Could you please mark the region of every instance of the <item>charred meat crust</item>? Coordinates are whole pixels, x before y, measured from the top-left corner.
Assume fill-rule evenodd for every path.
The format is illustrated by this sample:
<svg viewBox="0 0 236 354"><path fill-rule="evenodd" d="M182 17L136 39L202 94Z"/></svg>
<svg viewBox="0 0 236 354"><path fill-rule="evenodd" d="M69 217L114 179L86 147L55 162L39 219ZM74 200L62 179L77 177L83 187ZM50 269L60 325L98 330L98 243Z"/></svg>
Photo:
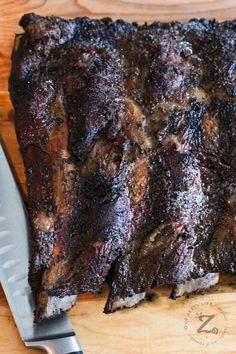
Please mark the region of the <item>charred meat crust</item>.
<svg viewBox="0 0 236 354"><path fill-rule="evenodd" d="M236 180L236 100L235 72L236 64L236 21L219 22L202 19L181 23L173 22L138 25L120 20L114 22L109 18L94 20L85 17L67 20L52 16L44 17L26 13L19 22L25 32L16 37L12 58L13 63L10 79L10 94L16 113L16 133L24 160L28 191L28 205L32 229L32 252L29 279L37 301L36 320L48 318L70 308L75 301L77 294L88 291L99 293L106 278L111 288L105 312L111 312L120 308L132 306L144 298L149 288L162 284L190 284L192 278L203 278L203 282L192 282L195 288L217 280L207 273L236 272L235 242ZM186 288L177 285L177 290Z"/></svg>

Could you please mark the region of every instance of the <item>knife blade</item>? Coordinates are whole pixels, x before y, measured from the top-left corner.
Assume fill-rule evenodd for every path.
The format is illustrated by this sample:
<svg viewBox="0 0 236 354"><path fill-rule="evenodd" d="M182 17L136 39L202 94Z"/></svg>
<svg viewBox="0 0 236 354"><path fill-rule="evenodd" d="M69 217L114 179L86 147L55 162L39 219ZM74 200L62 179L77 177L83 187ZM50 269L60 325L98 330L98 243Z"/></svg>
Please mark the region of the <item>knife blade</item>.
<svg viewBox="0 0 236 354"><path fill-rule="evenodd" d="M0 141L0 280L9 305L21 337L27 347L42 349L48 353L53 354L63 354L82 353L81 348L69 319L65 313L53 319L45 321L39 324L34 324L34 303L32 293L28 283L29 249L29 228L27 214L19 191Z"/></svg>

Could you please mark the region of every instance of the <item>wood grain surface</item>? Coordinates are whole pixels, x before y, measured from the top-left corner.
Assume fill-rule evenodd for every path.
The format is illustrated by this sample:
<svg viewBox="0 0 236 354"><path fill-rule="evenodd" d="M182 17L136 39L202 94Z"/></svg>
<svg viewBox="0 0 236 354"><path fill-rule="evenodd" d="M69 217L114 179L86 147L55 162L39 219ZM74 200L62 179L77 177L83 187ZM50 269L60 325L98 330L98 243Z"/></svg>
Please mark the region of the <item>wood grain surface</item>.
<svg viewBox="0 0 236 354"><path fill-rule="evenodd" d="M204 353L236 353L236 276L225 276L220 279L220 284L208 294L195 296L190 299L181 299L174 301L168 298L170 289L165 287L154 292L154 301L143 303L135 309L125 310L109 315L102 314L103 308L107 294L106 288L101 296L85 295L80 297L77 304L71 312L70 316L82 346L85 354L167 354L177 353L181 354ZM40 0L0 0L0 132L1 138L7 150L9 158L21 187L25 190L25 179L21 156L19 152L14 130L14 115L7 91L7 83L10 67L10 56L14 34L21 31L18 22L21 16L27 12L34 12L44 15L59 15L64 17L87 16L97 18L109 16L115 19L120 18L130 21L144 22L177 20L186 20L191 18L202 17L214 18L221 20L236 18L236 1L230 0L133 0L65 0L54 1ZM26 349L21 341L2 290L0 289L0 354L15 354L38 353L38 351ZM196 316L197 311L203 311L203 314L215 313L212 323L208 329L214 326L219 330L218 334L197 333L200 323Z"/></svg>

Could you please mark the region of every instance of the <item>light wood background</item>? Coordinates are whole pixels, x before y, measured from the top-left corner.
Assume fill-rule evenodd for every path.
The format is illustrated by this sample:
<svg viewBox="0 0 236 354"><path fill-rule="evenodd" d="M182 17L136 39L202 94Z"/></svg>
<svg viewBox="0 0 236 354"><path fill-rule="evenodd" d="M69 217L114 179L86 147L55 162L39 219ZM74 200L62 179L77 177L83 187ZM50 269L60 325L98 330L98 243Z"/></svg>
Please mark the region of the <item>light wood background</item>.
<svg viewBox="0 0 236 354"><path fill-rule="evenodd" d="M167 354L177 353L181 354L204 353L236 353L236 277L221 277L220 284L208 294L196 296L190 299L180 299L176 301L168 299L169 289L163 288L155 292L157 297L155 301L141 304L138 308L121 311L111 315L104 315L102 312L107 294L107 289L101 296L87 295L81 296L77 304L71 312L70 316L82 346L85 354ZM57 1L37 0L0 0L0 134L9 154L9 158L22 187L25 188L25 180L22 162L14 132L13 113L7 92L7 83L10 66L10 56L14 34L21 31L18 22L21 16L27 12L34 12L44 15L54 14L66 17L85 16L96 18L109 16L115 19L122 18L126 20L139 22L159 20L165 21L174 20L185 20L198 17L207 17L222 20L236 18L236 1L232 0L119 0L61 0ZM203 302L209 302L221 309L226 317L226 323L218 311L215 318L216 326L227 325L226 333L217 343L206 346L195 342L189 337L196 334L196 326L192 326L187 332L184 328L184 320L191 307ZM0 354L9 354L38 353L38 351L26 350L20 339L4 295L0 287ZM204 334L201 341L205 344L204 339Z"/></svg>

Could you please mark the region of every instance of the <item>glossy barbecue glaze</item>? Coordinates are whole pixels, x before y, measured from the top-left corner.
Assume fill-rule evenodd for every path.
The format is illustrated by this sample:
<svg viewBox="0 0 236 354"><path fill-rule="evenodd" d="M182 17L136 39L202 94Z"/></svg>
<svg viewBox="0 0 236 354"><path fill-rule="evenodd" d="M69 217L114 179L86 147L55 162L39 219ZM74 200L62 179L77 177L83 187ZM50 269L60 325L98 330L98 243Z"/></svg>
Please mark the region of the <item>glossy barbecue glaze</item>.
<svg viewBox="0 0 236 354"><path fill-rule="evenodd" d="M20 22L26 33L16 37L10 81L10 91L16 114L16 130L25 164L28 189L28 204L32 228L32 255L29 279L37 300L36 320L55 315L70 308L76 300L76 295L83 292L100 292L106 278L111 288L105 311L110 312L123 307L132 306L141 300L150 288L159 284L177 284L217 271L236 271L236 213L236 49L236 21L220 23L204 20L193 20L188 23L155 23L142 26L109 19L95 20L80 18L71 20L26 14Z"/></svg>

